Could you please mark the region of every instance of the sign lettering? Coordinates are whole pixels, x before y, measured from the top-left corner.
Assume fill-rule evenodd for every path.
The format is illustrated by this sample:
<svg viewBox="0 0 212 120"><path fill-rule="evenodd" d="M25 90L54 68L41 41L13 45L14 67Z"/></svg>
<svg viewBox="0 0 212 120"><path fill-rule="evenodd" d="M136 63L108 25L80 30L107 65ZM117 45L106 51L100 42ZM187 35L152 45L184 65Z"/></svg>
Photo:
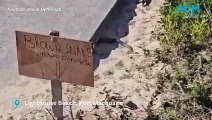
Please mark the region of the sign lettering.
<svg viewBox="0 0 212 120"><path fill-rule="evenodd" d="M48 36L23 32L17 31L16 32L17 50L19 69L19 74L39 78L52 80L58 77L61 81L76 84L82 85L93 86L94 84L93 60L92 45L90 42L87 42L62 38L56 36L52 42L51 40L51 36Z"/></svg>

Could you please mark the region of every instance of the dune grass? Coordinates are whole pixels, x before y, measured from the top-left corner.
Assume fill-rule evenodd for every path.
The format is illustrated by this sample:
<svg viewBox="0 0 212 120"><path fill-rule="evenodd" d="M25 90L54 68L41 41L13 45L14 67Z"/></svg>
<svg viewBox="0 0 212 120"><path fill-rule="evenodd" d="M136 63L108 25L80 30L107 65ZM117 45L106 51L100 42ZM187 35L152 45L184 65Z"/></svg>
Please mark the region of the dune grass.
<svg viewBox="0 0 212 120"><path fill-rule="evenodd" d="M188 120L192 119L199 120L207 120L212 119L212 16L212 0L166 0L163 7L160 9L161 19L159 22L161 26L156 33L157 39L159 39L164 47L164 53L168 50L171 51L171 54L165 54L164 57L168 59L166 64L170 64L174 69L175 72L167 72L168 75L159 78L159 81L163 81L162 87L163 91L171 91L174 96L164 99L161 108L157 110L152 110L152 113L154 113L154 119L169 120ZM201 11L199 12L186 13L177 11L178 7L181 3L181 5L191 4L195 5L199 3L201 7ZM186 65L181 66L177 65L180 61ZM170 87L165 87L165 84L169 84ZM166 93L160 93L166 96Z"/></svg>

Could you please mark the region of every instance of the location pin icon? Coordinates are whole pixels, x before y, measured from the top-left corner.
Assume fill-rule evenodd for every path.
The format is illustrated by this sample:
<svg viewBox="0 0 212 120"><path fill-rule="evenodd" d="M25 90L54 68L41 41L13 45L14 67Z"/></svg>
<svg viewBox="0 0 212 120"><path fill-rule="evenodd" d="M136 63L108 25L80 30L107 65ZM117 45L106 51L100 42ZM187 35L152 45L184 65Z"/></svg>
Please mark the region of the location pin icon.
<svg viewBox="0 0 212 120"><path fill-rule="evenodd" d="M17 99L14 99L13 101L13 105L16 109L17 108L21 106L21 100Z"/></svg>
<svg viewBox="0 0 212 120"><path fill-rule="evenodd" d="M20 102L17 100L15 100L15 105L18 106Z"/></svg>

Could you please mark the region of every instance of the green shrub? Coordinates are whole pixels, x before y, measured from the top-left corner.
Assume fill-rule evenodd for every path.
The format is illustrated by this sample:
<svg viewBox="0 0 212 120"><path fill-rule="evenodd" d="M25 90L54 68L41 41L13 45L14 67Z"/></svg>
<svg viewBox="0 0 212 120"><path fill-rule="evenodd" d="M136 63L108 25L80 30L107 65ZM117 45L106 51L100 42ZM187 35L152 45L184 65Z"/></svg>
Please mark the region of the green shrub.
<svg viewBox="0 0 212 120"><path fill-rule="evenodd" d="M166 115L167 115L165 119L168 120L180 120L177 114L177 111L171 108L168 108L166 111Z"/></svg>
<svg viewBox="0 0 212 120"><path fill-rule="evenodd" d="M179 71L174 75L171 80L171 84L173 89L174 88L174 89L179 89L179 85L181 85L184 86L187 85L187 81L184 75L181 73ZM180 84L178 85L178 84Z"/></svg>
<svg viewBox="0 0 212 120"><path fill-rule="evenodd" d="M198 82L197 83L196 82L192 88L190 93L194 100L199 104L209 108L212 108L212 102L209 96L210 96L209 92L208 91L203 84L202 84Z"/></svg>

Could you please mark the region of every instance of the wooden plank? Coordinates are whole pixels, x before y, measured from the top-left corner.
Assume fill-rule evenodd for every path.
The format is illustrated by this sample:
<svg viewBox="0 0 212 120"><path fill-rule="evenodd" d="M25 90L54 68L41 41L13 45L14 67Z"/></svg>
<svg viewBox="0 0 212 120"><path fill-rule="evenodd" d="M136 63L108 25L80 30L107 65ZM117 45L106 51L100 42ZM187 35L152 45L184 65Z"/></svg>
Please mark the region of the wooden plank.
<svg viewBox="0 0 212 120"><path fill-rule="evenodd" d="M79 85L94 86L94 79L93 62L92 43L88 42L57 37L54 37L53 42L51 36L42 35L30 33L18 31L16 31L16 35L17 51L19 70L19 74L37 78L47 79L49 80L58 79L64 82L75 84Z"/></svg>

